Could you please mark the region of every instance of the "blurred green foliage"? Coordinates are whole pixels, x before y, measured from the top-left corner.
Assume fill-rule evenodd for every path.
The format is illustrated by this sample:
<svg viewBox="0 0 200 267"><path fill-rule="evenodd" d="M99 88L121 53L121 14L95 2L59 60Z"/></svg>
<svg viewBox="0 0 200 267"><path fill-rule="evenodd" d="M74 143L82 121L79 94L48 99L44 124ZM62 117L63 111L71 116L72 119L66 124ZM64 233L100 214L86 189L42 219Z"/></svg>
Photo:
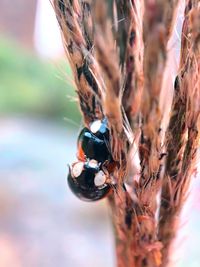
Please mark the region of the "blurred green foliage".
<svg viewBox="0 0 200 267"><path fill-rule="evenodd" d="M0 39L0 114L22 114L47 117L64 121L65 118L70 121L76 122L80 122L80 114L77 103L75 100L75 94L74 89L67 80L70 80L71 72L69 67L66 62L61 62L54 64L51 62L44 62L36 56L22 50L22 48L10 41L2 39Z"/></svg>

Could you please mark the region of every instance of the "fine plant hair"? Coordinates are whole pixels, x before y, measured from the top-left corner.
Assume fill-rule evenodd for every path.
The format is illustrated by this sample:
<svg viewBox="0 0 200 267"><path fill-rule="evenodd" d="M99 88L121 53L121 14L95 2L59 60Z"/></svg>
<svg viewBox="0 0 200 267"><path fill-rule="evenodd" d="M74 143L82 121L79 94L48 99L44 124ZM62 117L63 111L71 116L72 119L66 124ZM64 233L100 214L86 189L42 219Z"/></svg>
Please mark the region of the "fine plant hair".
<svg viewBox="0 0 200 267"><path fill-rule="evenodd" d="M90 123L97 119L107 118L110 132L110 146L113 159L118 163L112 174L112 178L116 184L113 188L113 193L107 197L111 208L116 244L117 267L149 267L168 266L172 252L170 249L179 227L179 216L186 199L191 179L194 175L199 136L200 92L200 0L186 0L183 25L182 29L180 59L178 71L175 75L173 99L169 116L169 123L163 128L164 113L160 106L160 98L168 53L167 45L175 26L175 21L181 0L145 0L141 1L131 0L53 0L53 5L62 35L64 48L72 70L76 86L76 90L85 125L89 127ZM139 171L135 166L135 159L139 158Z"/></svg>

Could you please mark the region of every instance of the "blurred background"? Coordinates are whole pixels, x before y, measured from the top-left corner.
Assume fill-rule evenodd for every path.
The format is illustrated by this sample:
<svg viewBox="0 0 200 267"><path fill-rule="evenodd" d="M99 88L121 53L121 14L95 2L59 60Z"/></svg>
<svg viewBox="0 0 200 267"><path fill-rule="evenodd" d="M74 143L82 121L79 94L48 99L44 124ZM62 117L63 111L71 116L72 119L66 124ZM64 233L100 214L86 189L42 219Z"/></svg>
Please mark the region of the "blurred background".
<svg viewBox="0 0 200 267"><path fill-rule="evenodd" d="M61 39L57 23L49 0L16 0L12 1L0 0L0 267L93 267L115 267L114 243L111 224L109 217L109 210L105 201L89 204L77 200L68 189L66 181L67 169L67 164L75 160L76 148L76 138L82 123L81 118L77 105L72 76L63 52ZM200 208L199 203L199 194L200 186L197 178L195 179L187 206L184 211L181 230L175 246L174 266L199 266L200 262L199 231Z"/></svg>

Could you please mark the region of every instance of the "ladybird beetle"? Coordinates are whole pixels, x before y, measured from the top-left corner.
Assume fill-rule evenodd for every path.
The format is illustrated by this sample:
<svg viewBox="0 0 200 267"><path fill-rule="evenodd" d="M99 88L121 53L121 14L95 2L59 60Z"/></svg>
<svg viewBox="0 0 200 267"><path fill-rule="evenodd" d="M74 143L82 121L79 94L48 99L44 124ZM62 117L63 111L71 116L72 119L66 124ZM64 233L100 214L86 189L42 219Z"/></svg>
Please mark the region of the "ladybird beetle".
<svg viewBox="0 0 200 267"><path fill-rule="evenodd" d="M105 197L109 192L111 188L111 187L108 182L107 184L108 177L105 173L100 167L99 163L95 160L91 160L87 162L83 162L79 161L72 164L71 168L69 168L68 180L68 184L71 190L76 196L82 200L89 201L94 201L99 200Z"/></svg>
<svg viewBox="0 0 200 267"><path fill-rule="evenodd" d="M105 142L109 141L109 130L107 126L107 120L106 118L101 121L102 120L97 120L92 123L91 122L90 128L91 132L96 136L102 140L106 141Z"/></svg>
<svg viewBox="0 0 200 267"><path fill-rule="evenodd" d="M103 162L110 159L112 157L111 156L108 150L107 143L103 140L102 140L93 134L89 129L85 128L81 131L81 132L78 139L78 150L77 157L79 160L83 160L87 158L96 160L99 162Z"/></svg>
<svg viewBox="0 0 200 267"><path fill-rule="evenodd" d="M112 158L108 148L109 140L109 131L107 127L107 124L105 120L102 123L99 119L91 124L90 129L89 129L85 127L80 133L78 139L78 147L77 158L84 161L87 158L96 160L99 162L104 162L107 160L111 160Z"/></svg>
<svg viewBox="0 0 200 267"><path fill-rule="evenodd" d="M109 181L109 175L115 167L115 163L112 158L109 147L109 130L107 126L107 120L105 119L101 121L99 120L94 121L90 126L90 128L83 128L79 135L77 147L78 147L77 155L78 161L72 164L69 170L68 179L68 183L71 190L76 196L83 200L92 201L98 200L104 198L108 194L111 189L111 185Z"/></svg>

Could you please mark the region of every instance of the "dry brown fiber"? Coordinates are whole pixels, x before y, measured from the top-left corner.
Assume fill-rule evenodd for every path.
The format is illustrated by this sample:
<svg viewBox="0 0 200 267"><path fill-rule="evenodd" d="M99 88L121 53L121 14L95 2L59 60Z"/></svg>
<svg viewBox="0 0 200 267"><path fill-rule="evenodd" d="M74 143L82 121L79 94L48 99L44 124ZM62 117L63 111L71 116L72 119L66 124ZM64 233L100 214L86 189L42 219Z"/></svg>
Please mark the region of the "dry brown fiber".
<svg viewBox="0 0 200 267"><path fill-rule="evenodd" d="M194 0L186 0L183 25L181 36L181 44L180 61L174 84L173 100L167 120L164 111L161 107L162 94L162 88L167 88L164 77L168 55L168 42L173 32L178 9L182 1L174 0L146 0L142 1L102 0L87 1L75 0L54 0L53 3L63 38L63 44L74 75L80 107L86 127L96 119L107 117L111 134L110 138L111 152L115 160L119 163L111 175L118 185L109 198L109 202L112 208L113 224L115 231L118 267L168 266L170 262L171 246L178 228L178 218L185 201L190 181L195 169L199 135L200 92L199 70L200 66L200 1ZM134 162L138 156L140 161L139 171L135 166ZM126 191L122 184L126 183Z"/></svg>

